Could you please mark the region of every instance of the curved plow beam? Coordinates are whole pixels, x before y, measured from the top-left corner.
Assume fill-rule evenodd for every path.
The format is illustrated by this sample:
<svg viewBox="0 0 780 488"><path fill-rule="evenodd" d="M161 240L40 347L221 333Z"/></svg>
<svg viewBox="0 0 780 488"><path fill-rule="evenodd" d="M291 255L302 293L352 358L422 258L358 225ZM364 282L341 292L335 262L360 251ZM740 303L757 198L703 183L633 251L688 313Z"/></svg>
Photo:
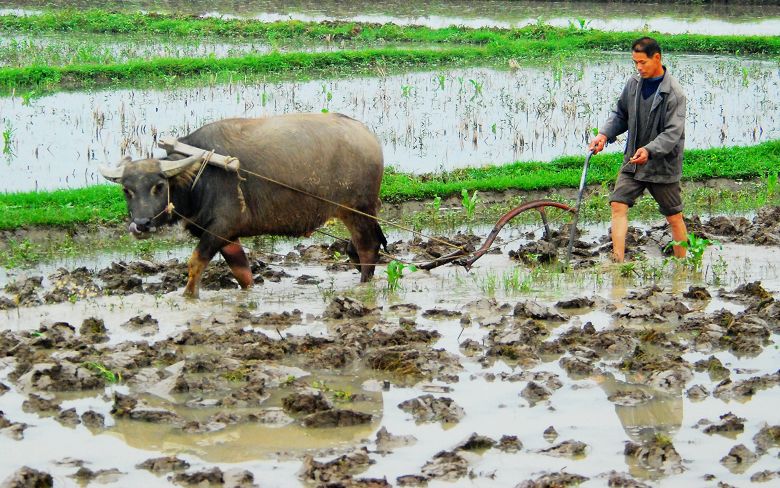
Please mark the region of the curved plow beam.
<svg viewBox="0 0 780 488"><path fill-rule="evenodd" d="M481 247L475 251L470 259L456 263L463 266L468 270L473 266L474 262L487 253L498 234L505 225L516 216L526 211L535 209L539 211L545 226L545 230L548 236L549 232L545 211L545 207L555 207L575 214L575 209L565 204L549 200L536 200L526 203L511 210L501 217L496 224ZM450 254L438 258L428 263L418 266L419 269L428 270L465 258L469 253L458 250Z"/></svg>

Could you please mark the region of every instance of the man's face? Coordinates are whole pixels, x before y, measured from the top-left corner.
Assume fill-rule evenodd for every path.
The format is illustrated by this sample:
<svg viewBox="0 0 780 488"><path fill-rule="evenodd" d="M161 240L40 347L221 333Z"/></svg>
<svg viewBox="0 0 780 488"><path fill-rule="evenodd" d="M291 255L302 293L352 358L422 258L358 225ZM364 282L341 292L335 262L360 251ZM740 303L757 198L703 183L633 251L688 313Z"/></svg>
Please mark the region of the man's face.
<svg viewBox="0 0 780 488"><path fill-rule="evenodd" d="M649 78L659 76L663 73L663 69L661 61L661 53L656 53L649 58L644 52L632 52L632 57L637 70L642 78Z"/></svg>

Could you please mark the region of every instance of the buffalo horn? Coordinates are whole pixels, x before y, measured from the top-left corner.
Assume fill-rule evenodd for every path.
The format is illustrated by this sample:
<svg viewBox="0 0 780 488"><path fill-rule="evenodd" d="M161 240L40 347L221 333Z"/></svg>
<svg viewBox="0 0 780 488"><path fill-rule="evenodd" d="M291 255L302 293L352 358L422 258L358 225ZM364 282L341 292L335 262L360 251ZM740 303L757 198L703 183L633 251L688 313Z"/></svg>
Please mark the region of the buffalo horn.
<svg viewBox="0 0 780 488"><path fill-rule="evenodd" d="M125 156L120 162L121 163L117 166L112 167L104 165L100 165L98 169L102 176L108 180L115 183L119 183L124 171L124 165L131 161L131 159L129 156Z"/></svg>
<svg viewBox="0 0 780 488"><path fill-rule="evenodd" d="M162 173L167 177L171 177L176 175L186 169L193 164L199 162L203 159L205 152L200 153L187 158L173 161L165 160L160 161L161 169Z"/></svg>

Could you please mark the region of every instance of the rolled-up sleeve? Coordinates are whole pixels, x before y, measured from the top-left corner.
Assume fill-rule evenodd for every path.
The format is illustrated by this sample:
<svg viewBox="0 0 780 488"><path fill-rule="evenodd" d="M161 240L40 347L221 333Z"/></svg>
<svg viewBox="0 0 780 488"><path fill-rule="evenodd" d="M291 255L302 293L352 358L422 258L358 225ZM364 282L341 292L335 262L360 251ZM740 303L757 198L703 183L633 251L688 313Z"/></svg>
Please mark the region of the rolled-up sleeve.
<svg viewBox="0 0 780 488"><path fill-rule="evenodd" d="M653 158L663 157L670 153L679 142L684 132L686 109L686 99L684 95L678 94L669 98L666 105L666 110L665 125L662 131L658 133L654 140L644 146Z"/></svg>

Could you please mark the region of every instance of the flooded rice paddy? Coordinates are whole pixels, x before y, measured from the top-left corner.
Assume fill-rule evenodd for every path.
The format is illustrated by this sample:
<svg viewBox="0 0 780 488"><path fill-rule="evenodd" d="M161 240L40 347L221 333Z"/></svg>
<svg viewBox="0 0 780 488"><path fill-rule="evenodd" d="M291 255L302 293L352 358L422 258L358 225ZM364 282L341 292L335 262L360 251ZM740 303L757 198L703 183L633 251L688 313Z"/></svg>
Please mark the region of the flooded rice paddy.
<svg viewBox="0 0 780 488"><path fill-rule="evenodd" d="M0 349L0 473L9 474L23 465L52 475L58 487L93 482L130 486L210 483L231 486L294 486L334 484L341 486L521 486L524 480L554 480L552 485L606 486L748 485L749 480L776 480L780 439L775 410L779 400L780 278L780 207L762 209L751 219L736 217L689 221L690 230L723 243L706 251L701 270L663 263L660 249L666 233L662 227L632 228L629 241L635 268L609 266L604 227L588 227L577 246L573 271L563 273L542 263L562 249L564 229L545 240L537 227L516 226L503 234L501 253L485 255L470 273L453 266L405 274L397 291L389 291L381 271L373 284L357 285L358 274L338 262L339 245L289 243L252 254L257 286L241 293L223 263L211 263L199 302L180 297L187 270L180 260L108 256L14 272L2 278ZM440 242L391 236L390 253L415 261L428 260L444 249ZM467 233L445 236L460 245L475 239Z"/></svg>
<svg viewBox="0 0 780 488"><path fill-rule="evenodd" d="M776 5L748 5L729 3L725 5L634 2L573 2L505 1L493 0L474 2L464 0L431 2L394 0L389 2L354 1L350 2L299 0L293 1L267 0L248 2L216 1L172 1L160 2L143 0L98 2L87 0L72 2L10 1L2 0L0 4L0 13L33 14L41 9L60 6L128 10L140 9L153 12L168 12L228 18L250 18L266 21L291 20L312 21L339 20L406 25L422 25L438 28L454 25L470 27L520 27L541 21L558 26L583 26L600 30L629 31L645 30L672 33L698 33L720 35L776 35L780 33L780 8Z"/></svg>
<svg viewBox="0 0 780 488"><path fill-rule="evenodd" d="M322 52L343 50L357 47L355 43L344 41L322 43L284 42L267 43L261 42L215 40L211 39L165 39L127 36L119 41L116 36L101 34L71 34L65 35L56 34L46 35L11 35L0 38L0 67L32 66L37 64L64 65L87 63L120 63L138 59L211 57L220 58L266 54L274 51L285 52ZM392 43L394 48L436 49L442 46L420 44ZM377 42L371 47L387 47L385 43Z"/></svg>
<svg viewBox="0 0 780 488"><path fill-rule="evenodd" d="M165 135L183 135L207 123L225 117L252 117L291 112L338 111L363 121L378 135L384 150L386 166L418 173L523 160L548 160L564 155L582 154L593 128L604 122L633 67L625 54L614 54L588 59L506 69L476 68L406 73L382 76L302 81L233 83L192 88L146 89L120 89L68 92L26 99L21 96L0 98L0 126L12 132L8 153L2 156L7 173L13 175L0 183L0 192L84 186L101 182L96 170L99 163L119 161L124 153L136 157L165 154L154 146L156 139ZM780 96L780 68L776 61L726 57L669 55L666 63L688 92L686 148L700 148L752 144L778 137L778 100ZM613 151L622 150L622 141L608 148Z"/></svg>

